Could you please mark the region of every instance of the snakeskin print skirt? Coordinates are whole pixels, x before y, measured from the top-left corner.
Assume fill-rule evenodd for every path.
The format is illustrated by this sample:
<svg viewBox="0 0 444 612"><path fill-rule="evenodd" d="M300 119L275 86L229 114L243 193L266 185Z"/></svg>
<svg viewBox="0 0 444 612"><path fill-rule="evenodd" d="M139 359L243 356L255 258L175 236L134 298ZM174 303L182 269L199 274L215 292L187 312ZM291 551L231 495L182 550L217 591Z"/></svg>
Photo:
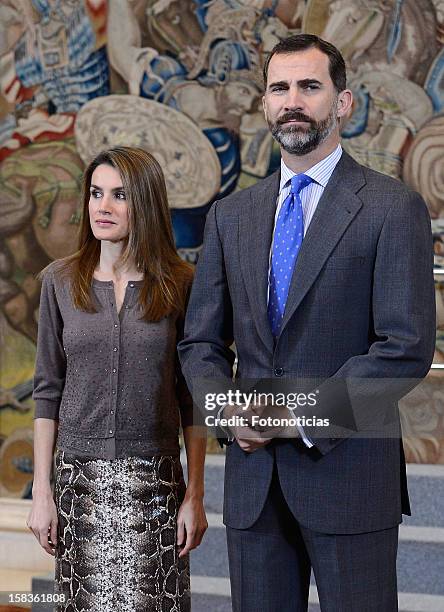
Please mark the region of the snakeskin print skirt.
<svg viewBox="0 0 444 612"><path fill-rule="evenodd" d="M58 612L190 612L189 568L189 557L179 559L176 544L176 519L185 488L179 457L159 456L144 458L137 457L109 460L72 456L59 450L56 456L56 471L55 494L58 517L58 542L56 550L56 591L64 596L64 603L57 608Z"/></svg>

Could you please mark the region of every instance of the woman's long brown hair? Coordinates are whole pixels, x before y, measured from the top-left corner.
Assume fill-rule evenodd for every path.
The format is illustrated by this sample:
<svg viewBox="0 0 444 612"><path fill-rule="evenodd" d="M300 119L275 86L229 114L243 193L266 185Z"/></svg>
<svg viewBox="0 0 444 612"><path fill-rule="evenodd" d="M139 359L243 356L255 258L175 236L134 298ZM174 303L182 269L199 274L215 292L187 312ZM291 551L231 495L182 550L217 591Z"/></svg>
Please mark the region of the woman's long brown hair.
<svg viewBox="0 0 444 612"><path fill-rule="evenodd" d="M181 260L175 247L165 181L161 167L154 157L143 149L127 147L116 147L99 153L88 165L83 176L81 197L83 213L79 233L78 251L60 261L56 271L70 277L72 297L76 308L90 312L96 312L91 293L93 275L100 258L100 241L95 238L90 225L89 212L90 187L93 172L99 165L106 164L116 169L120 174L128 204L129 224L129 234L125 240L119 264L134 262L138 270L143 273L144 279L139 298L139 302L143 313L142 318L148 321L156 321L174 312L184 313L186 297L194 272L191 265Z"/></svg>

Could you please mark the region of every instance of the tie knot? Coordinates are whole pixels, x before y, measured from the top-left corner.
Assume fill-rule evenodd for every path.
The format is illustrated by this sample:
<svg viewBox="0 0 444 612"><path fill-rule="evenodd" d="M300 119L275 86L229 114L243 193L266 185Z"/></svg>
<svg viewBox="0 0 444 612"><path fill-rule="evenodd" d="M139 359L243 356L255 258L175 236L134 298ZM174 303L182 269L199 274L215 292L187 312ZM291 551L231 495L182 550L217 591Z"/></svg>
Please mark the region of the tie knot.
<svg viewBox="0 0 444 612"><path fill-rule="evenodd" d="M303 189L310 184L313 180L312 178L304 174L299 174L292 177L291 182L291 192L294 194L299 194L301 191Z"/></svg>

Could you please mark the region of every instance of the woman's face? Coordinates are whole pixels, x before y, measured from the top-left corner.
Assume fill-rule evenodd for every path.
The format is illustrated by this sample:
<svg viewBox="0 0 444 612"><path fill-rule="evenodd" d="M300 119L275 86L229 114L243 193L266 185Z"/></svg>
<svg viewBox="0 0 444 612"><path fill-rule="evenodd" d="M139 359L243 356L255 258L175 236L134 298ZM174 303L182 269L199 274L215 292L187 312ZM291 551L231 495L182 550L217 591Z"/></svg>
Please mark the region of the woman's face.
<svg viewBox="0 0 444 612"><path fill-rule="evenodd" d="M97 167L92 174L90 190L89 207L89 215L91 227L95 238L99 240L104 240L112 242L120 242L128 236L129 229L128 212L128 205L120 174L116 168L106 164L102 164Z"/></svg>

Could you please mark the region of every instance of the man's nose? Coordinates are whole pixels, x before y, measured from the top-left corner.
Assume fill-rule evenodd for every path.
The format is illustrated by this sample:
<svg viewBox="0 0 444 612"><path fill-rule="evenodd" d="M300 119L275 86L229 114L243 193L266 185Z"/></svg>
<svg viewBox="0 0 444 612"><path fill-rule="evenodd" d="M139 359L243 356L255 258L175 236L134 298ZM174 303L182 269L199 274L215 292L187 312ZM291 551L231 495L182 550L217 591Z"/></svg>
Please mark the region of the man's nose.
<svg viewBox="0 0 444 612"><path fill-rule="evenodd" d="M284 105L286 110L303 110L303 102L300 93L297 88L289 88L287 91L286 96L284 101Z"/></svg>

